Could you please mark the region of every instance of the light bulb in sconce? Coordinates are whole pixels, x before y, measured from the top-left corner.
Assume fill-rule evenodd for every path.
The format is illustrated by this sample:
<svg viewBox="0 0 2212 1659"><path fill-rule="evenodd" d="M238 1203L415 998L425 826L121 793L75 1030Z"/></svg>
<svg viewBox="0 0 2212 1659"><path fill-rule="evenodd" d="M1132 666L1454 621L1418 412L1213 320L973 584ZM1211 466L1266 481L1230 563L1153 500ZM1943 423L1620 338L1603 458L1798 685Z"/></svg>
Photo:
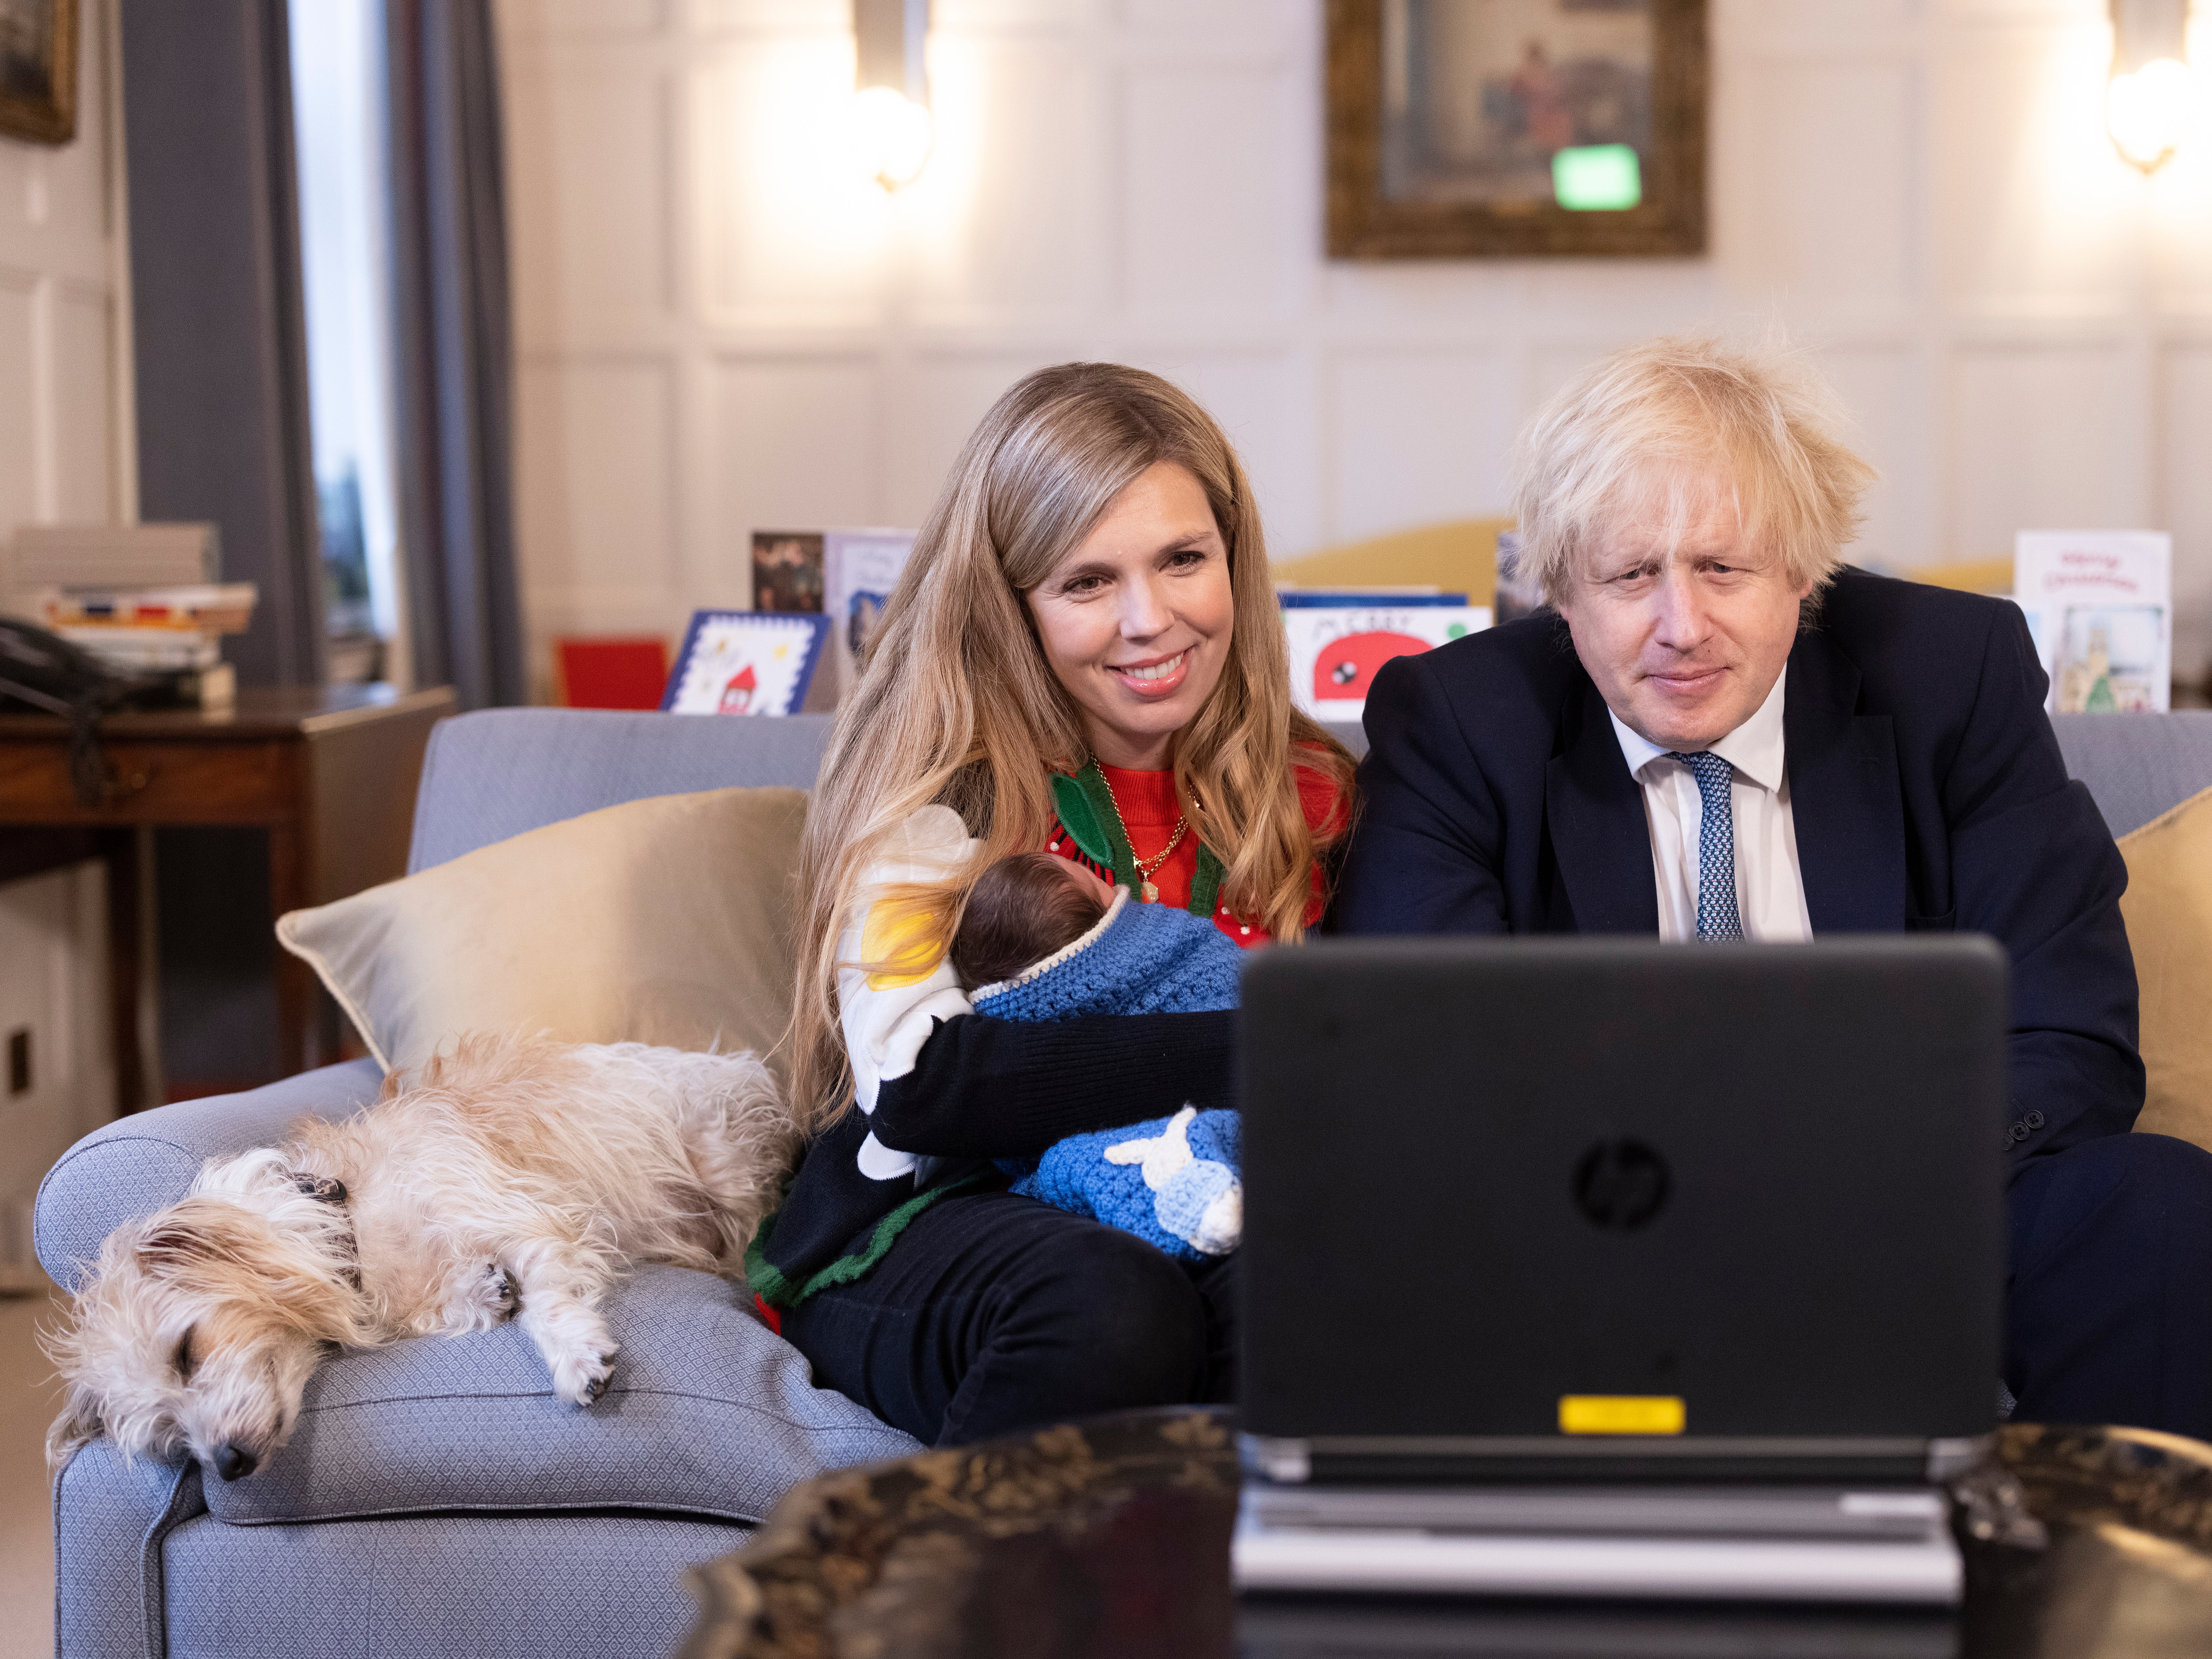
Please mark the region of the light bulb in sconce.
<svg viewBox="0 0 2212 1659"><path fill-rule="evenodd" d="M856 90L849 118L855 159L862 172L888 191L895 191L914 180L928 160L933 137L925 52L928 24L928 0L853 0L856 55Z"/></svg>
<svg viewBox="0 0 2212 1659"><path fill-rule="evenodd" d="M2185 62L2190 0L2111 0L2115 53L2106 100L2107 131L2122 157L2148 174L2155 171L2174 155L2197 122L2200 94L2196 77Z"/></svg>
<svg viewBox="0 0 2212 1659"><path fill-rule="evenodd" d="M2132 73L2115 75L2109 86L2107 98L2107 125L2114 144L2125 159L2148 174L2172 157L2195 122L2197 95L2195 78L2185 64L2170 57L2151 61Z"/></svg>
<svg viewBox="0 0 2212 1659"><path fill-rule="evenodd" d="M933 136L930 110L890 87L878 85L859 90L854 97L851 118L854 159L861 172L888 191L895 191L918 177L928 157Z"/></svg>

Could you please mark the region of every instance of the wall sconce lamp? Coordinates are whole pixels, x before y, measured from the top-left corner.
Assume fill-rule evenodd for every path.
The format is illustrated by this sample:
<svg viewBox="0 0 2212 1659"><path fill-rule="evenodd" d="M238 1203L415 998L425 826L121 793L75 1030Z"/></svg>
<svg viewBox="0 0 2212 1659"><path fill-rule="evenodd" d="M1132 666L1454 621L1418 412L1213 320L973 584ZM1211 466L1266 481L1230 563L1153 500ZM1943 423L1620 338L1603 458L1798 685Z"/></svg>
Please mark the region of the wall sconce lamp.
<svg viewBox="0 0 2212 1659"><path fill-rule="evenodd" d="M854 19L857 52L856 92L853 118L855 141L862 168L888 191L897 190L917 177L929 156L933 137L925 57L929 0L854 0Z"/></svg>
<svg viewBox="0 0 2212 1659"><path fill-rule="evenodd" d="M2107 127L2113 142L2123 157L2148 175L2172 156L2195 118L2196 88L2185 59L2190 0L2110 0L2116 46L2107 97Z"/></svg>

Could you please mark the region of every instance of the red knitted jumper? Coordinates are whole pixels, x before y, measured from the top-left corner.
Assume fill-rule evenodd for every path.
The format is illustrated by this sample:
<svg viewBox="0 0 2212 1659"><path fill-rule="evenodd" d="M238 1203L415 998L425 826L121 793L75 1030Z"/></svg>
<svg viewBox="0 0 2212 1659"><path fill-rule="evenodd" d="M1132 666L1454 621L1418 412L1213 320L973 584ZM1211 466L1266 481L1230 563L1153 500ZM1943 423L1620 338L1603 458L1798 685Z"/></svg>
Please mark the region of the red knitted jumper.
<svg viewBox="0 0 2212 1659"><path fill-rule="evenodd" d="M1171 770L1142 771L1102 765L1098 769L1111 789L1133 854L1140 865L1146 865L1167 846L1180 812ZM1180 908L1188 906L1198 863L1198 839L1187 830L1180 842L1149 878L1158 890L1158 902ZM1341 798L1328 775L1304 766L1296 766L1294 775L1305 820L1316 834L1336 824L1342 812ZM1240 945L1250 946L1268 941L1269 932L1255 920L1233 915L1224 902L1217 905L1213 920L1222 932ZM1055 821L1045 849L1082 864L1111 884L1115 873L1083 854L1065 826ZM1310 927L1319 920L1326 899L1322 871L1317 861L1312 872L1313 894L1304 921Z"/></svg>

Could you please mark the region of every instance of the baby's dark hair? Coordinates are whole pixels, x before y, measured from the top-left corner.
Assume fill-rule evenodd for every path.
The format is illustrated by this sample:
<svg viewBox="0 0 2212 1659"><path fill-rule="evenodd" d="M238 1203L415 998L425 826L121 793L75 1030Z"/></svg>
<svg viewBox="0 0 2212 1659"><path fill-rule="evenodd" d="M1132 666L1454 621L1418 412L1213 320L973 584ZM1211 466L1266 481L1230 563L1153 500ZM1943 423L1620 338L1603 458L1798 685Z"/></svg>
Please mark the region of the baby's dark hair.
<svg viewBox="0 0 2212 1659"><path fill-rule="evenodd" d="M1106 902L1076 879L1068 861L1049 853L1036 852L1012 855L988 867L973 885L949 955L963 990L1006 981L1076 940L1097 924L1106 910Z"/></svg>

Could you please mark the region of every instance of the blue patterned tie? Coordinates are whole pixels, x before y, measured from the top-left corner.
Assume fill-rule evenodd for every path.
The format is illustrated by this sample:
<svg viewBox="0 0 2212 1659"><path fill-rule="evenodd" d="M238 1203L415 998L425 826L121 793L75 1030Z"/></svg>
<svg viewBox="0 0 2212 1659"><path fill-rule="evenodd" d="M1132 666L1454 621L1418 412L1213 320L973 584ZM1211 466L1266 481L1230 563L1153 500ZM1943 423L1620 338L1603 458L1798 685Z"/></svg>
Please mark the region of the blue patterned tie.
<svg viewBox="0 0 2212 1659"><path fill-rule="evenodd" d="M1740 916L1734 853L1732 787L1733 769L1726 760L1710 752L1688 753L1671 752L1668 757L1686 766L1697 781L1702 802L1699 842L1697 938L1702 942L1740 940L1744 937Z"/></svg>

